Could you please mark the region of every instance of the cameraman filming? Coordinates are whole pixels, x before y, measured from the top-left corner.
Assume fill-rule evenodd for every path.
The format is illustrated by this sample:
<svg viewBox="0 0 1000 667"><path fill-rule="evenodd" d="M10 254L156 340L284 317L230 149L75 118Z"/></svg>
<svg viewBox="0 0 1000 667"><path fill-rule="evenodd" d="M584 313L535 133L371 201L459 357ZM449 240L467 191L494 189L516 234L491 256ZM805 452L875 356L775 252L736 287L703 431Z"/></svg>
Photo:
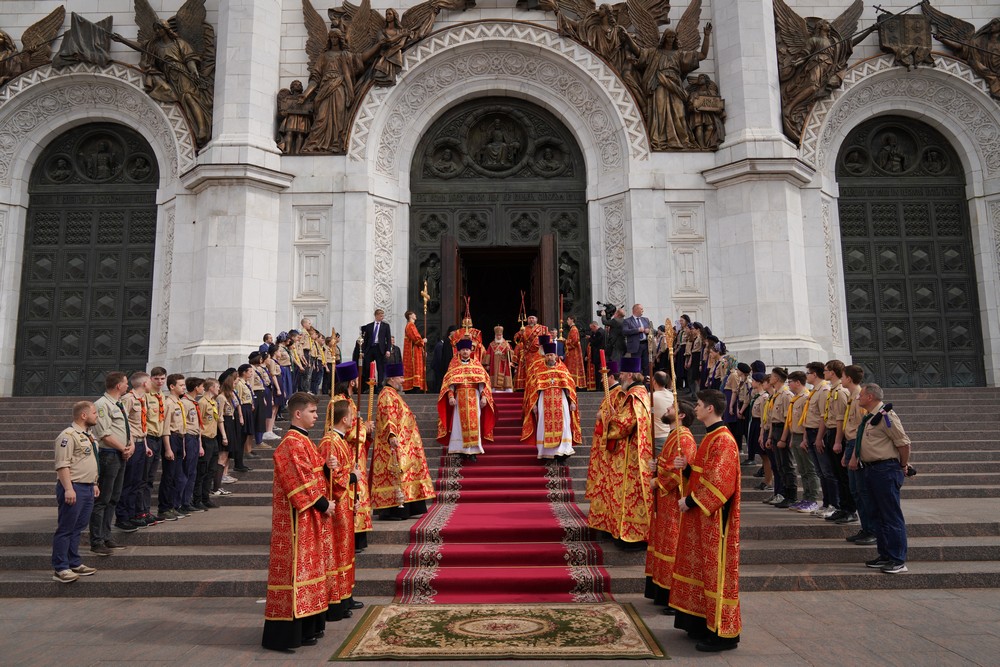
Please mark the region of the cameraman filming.
<svg viewBox="0 0 1000 667"><path fill-rule="evenodd" d="M607 328L607 337L606 342L609 361L620 362L626 351L626 343L623 328L625 313L623 307L616 308L611 304L604 304L598 303L604 307L603 311L596 311L601 316L602 322Z"/></svg>
<svg viewBox="0 0 1000 667"><path fill-rule="evenodd" d="M585 334L588 342L588 354L590 366L593 370L596 390L603 391L603 377L601 373L600 352L606 350L606 334L604 328L598 325L597 321L592 321L589 326L589 331Z"/></svg>

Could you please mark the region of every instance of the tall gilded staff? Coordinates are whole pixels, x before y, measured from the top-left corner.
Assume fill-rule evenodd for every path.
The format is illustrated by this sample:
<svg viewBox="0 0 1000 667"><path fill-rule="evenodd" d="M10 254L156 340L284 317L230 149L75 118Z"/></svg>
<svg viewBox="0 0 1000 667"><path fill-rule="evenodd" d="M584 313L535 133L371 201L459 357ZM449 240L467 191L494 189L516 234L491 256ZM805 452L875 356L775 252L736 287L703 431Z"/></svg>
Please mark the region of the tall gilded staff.
<svg viewBox="0 0 1000 667"><path fill-rule="evenodd" d="M427 339L427 322L428 304L430 299L430 295L428 289L428 283L425 279L423 286L423 290L419 293L423 301L423 338Z"/></svg>
<svg viewBox="0 0 1000 667"><path fill-rule="evenodd" d="M674 397L675 415L679 415L679 397L677 389L676 369L674 363L674 356L675 330L669 317L665 321L665 341L667 345L669 363L671 370L671 390ZM676 432L677 442L680 443L680 439L684 428L682 421L677 417L674 425ZM682 497L686 496L685 483L683 475L681 476L680 488Z"/></svg>

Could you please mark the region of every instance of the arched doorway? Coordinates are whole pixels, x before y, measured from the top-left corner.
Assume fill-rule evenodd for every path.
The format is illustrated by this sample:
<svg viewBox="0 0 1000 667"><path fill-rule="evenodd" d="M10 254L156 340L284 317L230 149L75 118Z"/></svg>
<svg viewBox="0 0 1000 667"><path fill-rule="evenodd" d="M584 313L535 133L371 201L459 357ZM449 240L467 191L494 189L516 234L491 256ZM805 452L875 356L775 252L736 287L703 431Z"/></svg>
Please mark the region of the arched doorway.
<svg viewBox="0 0 1000 667"><path fill-rule="evenodd" d="M80 126L62 134L47 146L32 170L16 343L14 394L19 395L89 395L104 392L103 378L108 371L145 369L148 354L156 217L155 194L159 178L157 161L147 141L132 129L116 124L102 123Z"/></svg>
<svg viewBox="0 0 1000 667"><path fill-rule="evenodd" d="M985 382L982 341L970 223L965 193L966 180L960 160L946 139L934 129L911 118L876 117L858 126L846 139L838 157L839 210L852 360L865 368L867 377L888 387L982 386Z"/></svg>
<svg viewBox="0 0 1000 667"><path fill-rule="evenodd" d="M411 176L409 304L421 304L420 293L426 280L431 297L428 316L428 339L432 341L451 324L459 324L464 296L471 297L474 323L492 340L492 327L501 323L509 340L516 331L522 290L527 308L539 310L545 325L558 328L559 296L563 295L565 315L574 315L579 323L591 314L591 287L589 261L585 163L580 149L568 129L548 111L516 98L482 98L457 106L442 115L422 139L414 155Z"/></svg>

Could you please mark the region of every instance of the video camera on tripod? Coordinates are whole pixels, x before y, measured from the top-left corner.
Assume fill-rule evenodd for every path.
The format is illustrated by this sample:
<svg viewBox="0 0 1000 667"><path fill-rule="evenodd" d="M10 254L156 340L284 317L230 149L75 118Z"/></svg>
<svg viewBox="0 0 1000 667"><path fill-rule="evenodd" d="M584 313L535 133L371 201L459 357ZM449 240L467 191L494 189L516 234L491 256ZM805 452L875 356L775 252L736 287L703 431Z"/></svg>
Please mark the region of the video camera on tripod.
<svg viewBox="0 0 1000 667"><path fill-rule="evenodd" d="M624 305L620 306L617 306L612 303L606 303L598 300L595 304L602 308L596 311L597 316L602 316L608 319L612 319L614 316L616 311L620 308L624 309Z"/></svg>

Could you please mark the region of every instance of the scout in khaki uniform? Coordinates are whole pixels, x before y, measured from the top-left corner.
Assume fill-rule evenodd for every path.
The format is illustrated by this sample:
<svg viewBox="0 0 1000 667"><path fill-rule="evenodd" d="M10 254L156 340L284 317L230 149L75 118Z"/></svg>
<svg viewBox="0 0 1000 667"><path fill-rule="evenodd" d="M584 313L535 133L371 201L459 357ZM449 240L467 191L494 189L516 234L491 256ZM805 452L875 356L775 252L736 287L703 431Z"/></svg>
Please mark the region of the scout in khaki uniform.
<svg viewBox="0 0 1000 667"><path fill-rule="evenodd" d="M230 455L234 461L234 470L243 473L252 471L244 462L244 457L256 457L252 452L254 437L254 398L250 383L254 368L249 364L243 364L238 368L235 386L236 393L239 403L240 442L235 447L230 447Z"/></svg>
<svg viewBox="0 0 1000 667"><path fill-rule="evenodd" d="M210 509L218 507L211 499L212 492L216 488L219 454L219 436L225 437L221 427L221 415L217 400L220 389L218 381L210 378L205 380L203 386L204 392L198 402L198 407L201 418L201 427L200 431L202 454L199 458L194 492L193 505L196 509Z"/></svg>
<svg viewBox="0 0 1000 667"><path fill-rule="evenodd" d="M194 493L197 476L199 458L204 454L201 444L202 419L198 405L198 401L204 381L200 378L190 377L185 380L186 392L180 399L184 424L184 457L183 464L185 479L185 484L183 488L183 503L180 510L187 514L204 511L194 506Z"/></svg>
<svg viewBox="0 0 1000 667"><path fill-rule="evenodd" d="M797 491L795 471L787 444L787 438L784 442L785 446L781 446L786 419L791 402L792 394L786 383L788 376L788 370L782 367L774 367L770 375L771 397L764 428L768 430L765 436L765 448L770 459L774 476L774 495L763 502L777 506L787 498L793 502L797 502Z"/></svg>
<svg viewBox="0 0 1000 667"><path fill-rule="evenodd" d="M165 421L163 427L163 434L166 438L163 450L163 470L159 490L159 515L163 520L172 521L189 516L179 510L183 504L183 489L186 480L183 467L184 447L184 419L180 401L185 389L183 374L172 374L167 377L168 394L165 398Z"/></svg>
<svg viewBox="0 0 1000 667"><path fill-rule="evenodd" d="M151 513L152 493L162 456L164 445L169 446L169 433L165 433L166 410L164 396L167 374L163 367L155 367L150 371L151 379L151 390L146 394L147 412L147 431L146 446L148 450L145 462L143 478L144 486L141 499L142 505L142 517L149 526L161 522L160 516Z"/></svg>
<svg viewBox="0 0 1000 667"><path fill-rule="evenodd" d="M97 447L94 439L87 430L97 424L97 412L93 403L82 401L73 406L73 424L55 438L55 468L58 478L56 497L58 505L58 523L53 539L52 556L53 580L62 583L72 583L82 576L93 575L97 570L82 564L79 548L81 531L88 525L95 496L99 492L97 487L98 473Z"/></svg>
<svg viewBox="0 0 1000 667"><path fill-rule="evenodd" d="M818 501L820 485L819 478L806 444L805 423L805 415L808 404L808 394L806 388L806 374L802 371L796 371L789 374L789 387L793 394L792 402L786 421L785 431L783 435L802 481L803 499L796 503L789 503L789 509L802 513L810 513L821 507Z"/></svg>
<svg viewBox="0 0 1000 667"><path fill-rule="evenodd" d="M905 522L900 505L899 494L908 466L911 444L898 416L892 409L892 405L883 403L883 391L877 384L865 384L857 400L866 412L858 429L854 452L850 466L862 469L873 511L874 529L877 539L878 557L864 564L868 567L892 574L906 573L907 539Z"/></svg>
<svg viewBox="0 0 1000 667"><path fill-rule="evenodd" d="M830 465L829 460L823 453L822 430L824 426L823 413L830 389L830 383L824 379L825 365L821 362L809 362L806 366L806 379L811 388L808 392L804 423L807 447L820 479L822 494L822 506L813 512L813 516L824 517L833 513L839 507L839 494L835 476Z"/></svg>
<svg viewBox="0 0 1000 667"><path fill-rule="evenodd" d="M139 370L130 377L131 389L120 398L128 420L135 454L126 461L121 498L116 508L116 527L124 532L133 532L148 525L146 520L142 517L142 500L145 482L144 477L146 458L151 454L146 445L148 415L147 392L151 386L150 375Z"/></svg>
<svg viewBox="0 0 1000 667"><path fill-rule="evenodd" d="M850 393L841 385L845 364L838 360L830 360L825 365L825 378L831 384L824 408L824 450L836 479L840 503L838 511L824 518L829 521L837 521L842 524L857 523L858 519L853 498L850 493L849 481L847 475L847 469L843 464L843 442L842 423Z"/></svg>
<svg viewBox="0 0 1000 667"><path fill-rule="evenodd" d="M90 520L90 539L91 551L105 556L106 552L120 547L111 537L112 522L121 493L126 462L135 452L121 396L128 390L128 380L124 373L113 371L105 376L106 392L94 403L97 410L97 423L94 427L93 434L99 446L99 483L100 494L96 497Z"/></svg>

